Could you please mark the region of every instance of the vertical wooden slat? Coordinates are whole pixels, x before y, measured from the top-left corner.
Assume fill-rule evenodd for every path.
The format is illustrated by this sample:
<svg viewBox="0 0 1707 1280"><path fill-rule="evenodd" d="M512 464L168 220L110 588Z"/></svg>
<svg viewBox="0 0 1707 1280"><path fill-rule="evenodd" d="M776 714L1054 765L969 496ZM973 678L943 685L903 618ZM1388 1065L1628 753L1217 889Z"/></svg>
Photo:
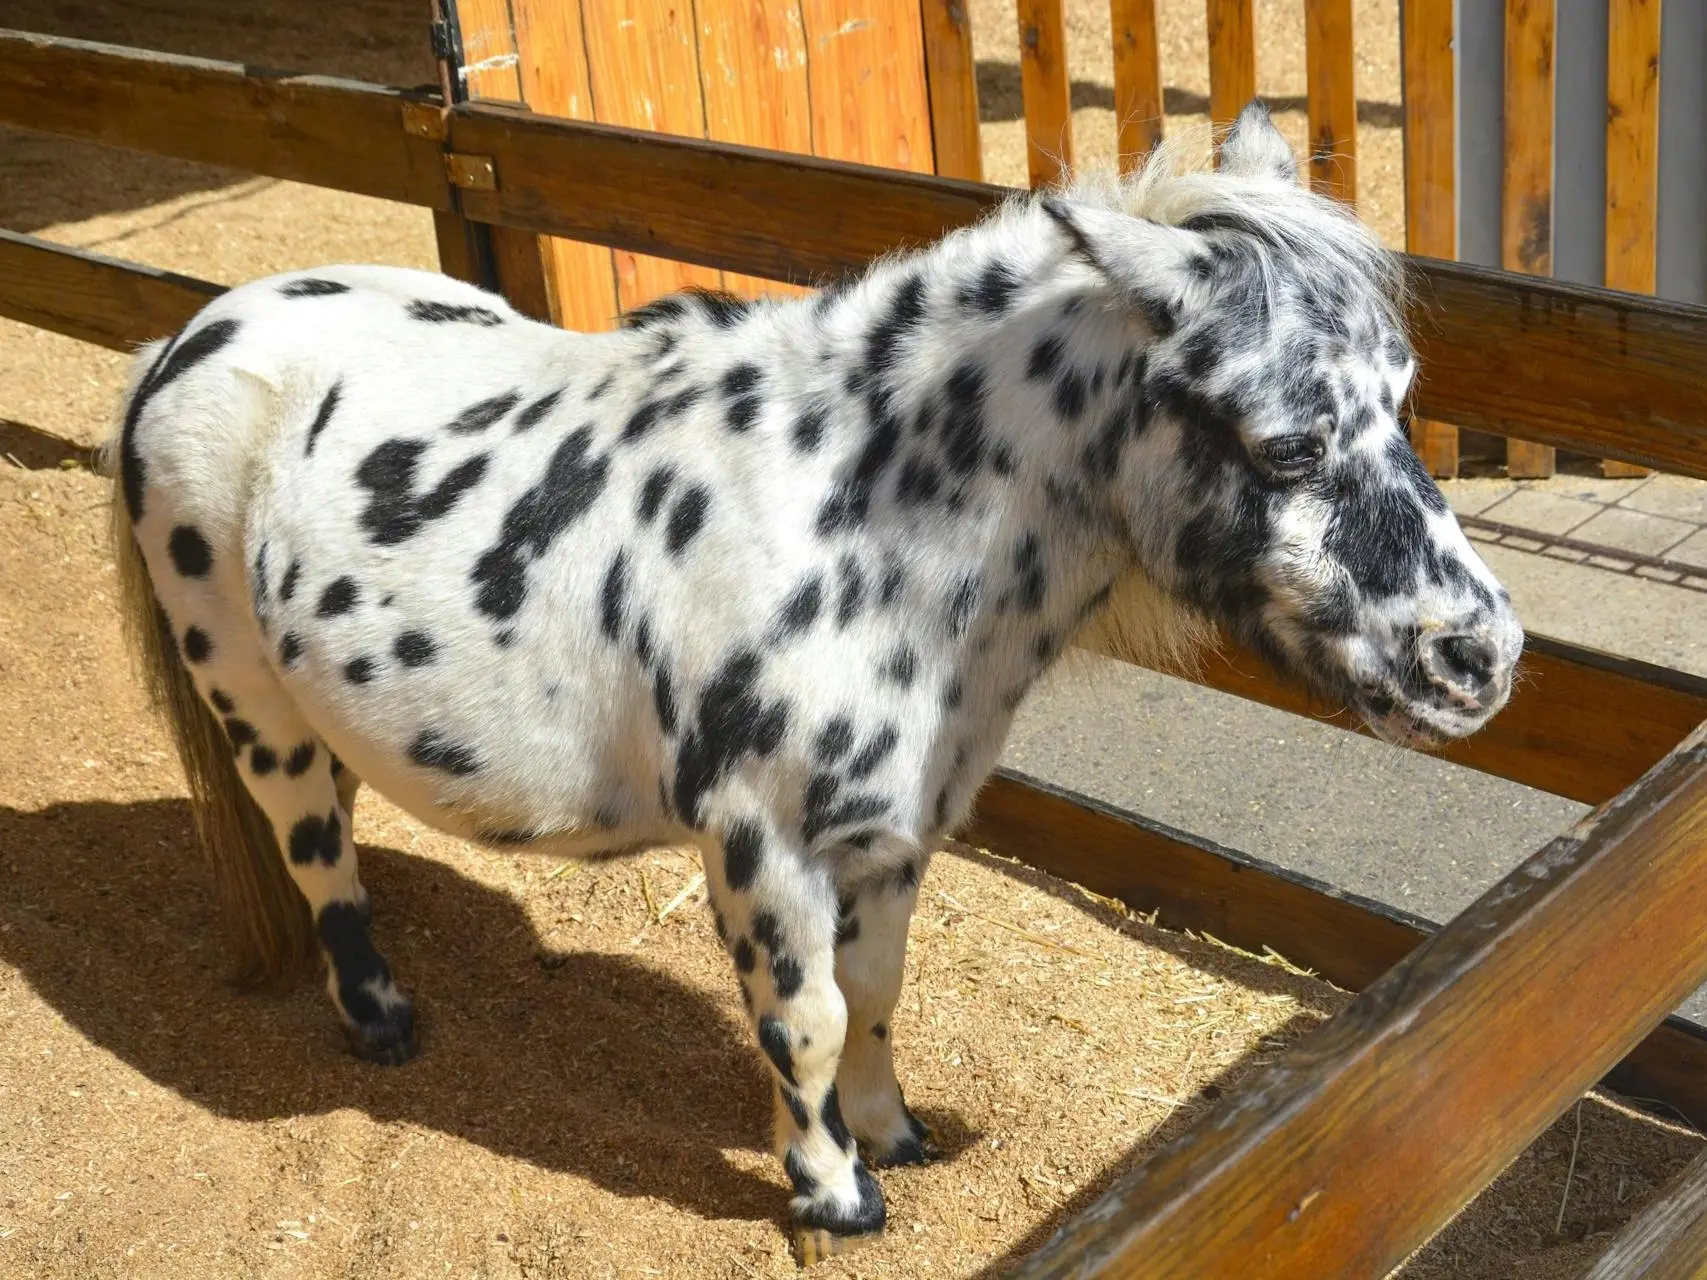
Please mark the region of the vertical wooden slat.
<svg viewBox="0 0 1707 1280"><path fill-rule="evenodd" d="M980 120L971 24L965 0L920 0L926 72L932 127L935 168L938 175L982 182Z"/></svg>
<svg viewBox="0 0 1707 1280"><path fill-rule="evenodd" d="M523 98L535 112L581 120L595 120L581 13L581 0L511 0ZM604 247L544 236L540 241L552 294L554 322L583 332L609 329L616 321L618 309L612 253Z"/></svg>
<svg viewBox="0 0 1707 1280"><path fill-rule="evenodd" d="M806 39L798 0L696 0L699 47L699 70L704 102L705 134L709 139L805 154L812 154L811 105L808 84ZM737 273L725 273L724 287L744 297L803 291L791 286Z"/></svg>
<svg viewBox="0 0 1707 1280"><path fill-rule="evenodd" d="M1164 128L1164 106L1155 0L1110 0L1114 63L1114 97L1118 136L1119 166L1123 173L1133 171L1162 140Z"/></svg>
<svg viewBox="0 0 1707 1280"><path fill-rule="evenodd" d="M1655 292L1658 198L1659 74L1662 0L1609 0L1608 23L1605 285L1610 288L1650 294ZM1645 468L1607 459L1601 463L1605 476L1636 477L1650 474Z"/></svg>
<svg viewBox="0 0 1707 1280"><path fill-rule="evenodd" d="M1454 260L1458 255L1455 115L1454 0L1406 0L1401 6L1402 81L1406 248L1410 253ZM1409 428L1413 445L1431 474L1445 478L1456 477L1459 467L1459 435L1457 427L1417 417Z"/></svg>
<svg viewBox="0 0 1707 1280"><path fill-rule="evenodd" d="M1210 114L1215 124L1229 124L1256 95L1256 73L1254 0L1206 0L1207 31L1210 68Z"/></svg>
<svg viewBox="0 0 1707 1280"><path fill-rule="evenodd" d="M1357 124L1352 0L1305 0L1306 32L1307 97L1310 143L1310 181L1312 189L1351 203L1356 199Z"/></svg>
<svg viewBox="0 0 1707 1280"><path fill-rule="evenodd" d="M1538 276L1552 274L1552 159L1555 17L1553 0L1505 0L1504 172L1502 185L1501 254L1504 268ZM1507 439L1507 474L1517 478L1545 477L1554 473L1555 449L1515 439Z"/></svg>
<svg viewBox="0 0 1707 1280"><path fill-rule="evenodd" d="M929 94L926 88L921 10L916 0L800 0L807 38L814 150L820 157L925 173L934 172Z"/></svg>
<svg viewBox="0 0 1707 1280"><path fill-rule="evenodd" d="M1071 84L1066 58L1066 31L1062 0L1018 0L1018 17L1023 98L1026 122L1028 170L1031 186L1036 188L1056 181L1070 171L1074 163L1071 109Z"/></svg>
<svg viewBox="0 0 1707 1280"><path fill-rule="evenodd" d="M525 102L519 71L519 61L513 21L508 0L458 0L456 11L462 39L462 85L469 100L500 102Z"/></svg>
<svg viewBox="0 0 1707 1280"><path fill-rule="evenodd" d="M693 137L704 137L705 127L692 8L688 0L596 0L582 5L590 84L598 122ZM624 312L658 297L691 286L721 288L723 276L717 271L619 250L615 253L618 301Z"/></svg>

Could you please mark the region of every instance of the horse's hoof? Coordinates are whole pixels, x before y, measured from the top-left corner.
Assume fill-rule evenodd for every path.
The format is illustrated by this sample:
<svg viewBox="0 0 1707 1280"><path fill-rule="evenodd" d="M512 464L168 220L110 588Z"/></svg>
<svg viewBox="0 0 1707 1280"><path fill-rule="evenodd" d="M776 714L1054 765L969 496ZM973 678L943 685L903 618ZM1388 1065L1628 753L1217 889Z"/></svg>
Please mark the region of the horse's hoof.
<svg viewBox="0 0 1707 1280"><path fill-rule="evenodd" d="M366 1062L384 1066L400 1066L414 1058L419 1050L412 1009L406 1005L394 1011L384 1022L366 1027L346 1027L348 1044L353 1054Z"/></svg>
<svg viewBox="0 0 1707 1280"><path fill-rule="evenodd" d="M829 1258L841 1255L863 1247L882 1238L884 1230L855 1234L840 1234L821 1227L797 1225L794 1229L794 1243L797 1259L801 1268L808 1268Z"/></svg>
<svg viewBox="0 0 1707 1280"><path fill-rule="evenodd" d="M867 1156L868 1163L875 1167L882 1168L928 1164L939 1158L942 1154L931 1130L909 1110L905 1112L910 1133L883 1151L871 1150Z"/></svg>

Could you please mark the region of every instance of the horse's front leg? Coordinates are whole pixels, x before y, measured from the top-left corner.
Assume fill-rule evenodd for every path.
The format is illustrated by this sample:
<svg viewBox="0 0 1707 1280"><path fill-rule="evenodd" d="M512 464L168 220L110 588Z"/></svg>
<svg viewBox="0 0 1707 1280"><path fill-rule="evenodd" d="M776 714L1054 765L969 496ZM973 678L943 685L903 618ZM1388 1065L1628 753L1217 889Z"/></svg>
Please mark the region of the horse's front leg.
<svg viewBox="0 0 1707 1280"><path fill-rule="evenodd" d="M838 1076L838 1093L847 1123L875 1166L925 1163L934 1153L927 1128L906 1107L893 1067L892 1017L902 986L909 929L928 855L895 872L868 878L846 892L841 899L836 956L836 979L848 1009L848 1029Z"/></svg>
<svg viewBox="0 0 1707 1280"><path fill-rule="evenodd" d="M838 916L835 887L826 868L809 864L796 846L755 821L741 820L724 827L720 846L707 851L707 872L721 931L732 954L759 1044L773 1072L776 1101L775 1145L795 1192L790 1203L796 1246L805 1264L840 1252L884 1229L885 1206L877 1183L861 1160L841 1111L836 1082L849 1015L835 976L835 944Z"/></svg>

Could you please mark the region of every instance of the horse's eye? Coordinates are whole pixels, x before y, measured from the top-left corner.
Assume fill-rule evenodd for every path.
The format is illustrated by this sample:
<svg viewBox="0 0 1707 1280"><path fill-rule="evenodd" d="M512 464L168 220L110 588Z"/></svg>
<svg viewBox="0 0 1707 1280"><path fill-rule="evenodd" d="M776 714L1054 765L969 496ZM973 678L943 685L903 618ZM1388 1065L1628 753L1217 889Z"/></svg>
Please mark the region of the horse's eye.
<svg viewBox="0 0 1707 1280"><path fill-rule="evenodd" d="M1323 447L1320 439L1312 435L1294 435L1274 439L1263 443L1259 448L1264 460L1277 470L1293 473L1301 472L1313 466L1322 457Z"/></svg>

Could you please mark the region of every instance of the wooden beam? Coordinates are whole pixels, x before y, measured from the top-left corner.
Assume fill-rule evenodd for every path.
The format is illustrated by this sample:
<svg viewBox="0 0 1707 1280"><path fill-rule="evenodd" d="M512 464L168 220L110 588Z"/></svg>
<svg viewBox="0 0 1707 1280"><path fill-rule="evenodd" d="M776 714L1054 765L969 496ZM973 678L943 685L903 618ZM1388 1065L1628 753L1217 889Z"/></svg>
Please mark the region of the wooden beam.
<svg viewBox="0 0 1707 1280"><path fill-rule="evenodd" d="M1070 75L1067 61L1065 13L1062 0L1018 0L1019 46L1030 186L1036 188L1053 184L1072 171L1074 152Z"/></svg>
<svg viewBox="0 0 1707 1280"><path fill-rule="evenodd" d="M1311 188L1352 204L1357 200L1357 118L1352 0L1306 0L1306 67L1310 154L1309 167Z"/></svg>
<svg viewBox="0 0 1707 1280"><path fill-rule="evenodd" d="M1412 254L1448 260L1457 258L1456 119L1454 29L1455 0L1408 0L1401 5L1402 89L1404 117L1402 134L1405 190L1406 248ZM1437 477L1457 477L1459 466L1459 438L1457 426L1418 416L1410 427L1411 440L1425 466Z"/></svg>
<svg viewBox="0 0 1707 1280"><path fill-rule="evenodd" d="M1658 184L1659 83L1661 54L1661 0L1609 0L1607 58L1605 284L1608 288L1651 294L1656 288ZM1604 474L1615 478L1648 475L1647 469L1609 459L1601 464Z"/></svg>
<svg viewBox="0 0 1707 1280"><path fill-rule="evenodd" d="M1584 1280L1698 1280L1707 1274L1707 1152L1697 1156L1645 1208L1620 1231L1610 1246L1583 1276Z"/></svg>
<svg viewBox="0 0 1707 1280"><path fill-rule="evenodd" d="M1589 804L1601 803L1635 781L1696 724L1707 719L1707 680L1539 636L1529 636L1512 701L1479 732L1434 753L1451 762ZM1190 677L1197 683L1345 729L1367 732L1352 715L1307 693L1297 682L1279 676L1254 654L1236 650L1206 657ZM1086 648L1100 652L1093 638Z"/></svg>
<svg viewBox="0 0 1707 1280"><path fill-rule="evenodd" d="M1048 1277L1249 1277L1255 1262L1268 1280L1386 1275L1440 1227L1707 977L1707 733L1704 725L1632 788L1544 847L1271 1067L1256 1072L1178 1140L1152 1155L1016 1270L1026 1280Z"/></svg>
<svg viewBox="0 0 1707 1280"><path fill-rule="evenodd" d="M1554 93L1555 0L1505 0L1504 160L1501 208L1502 267L1512 271L1545 276L1552 274L1553 97ZM1555 449L1525 437L1507 438L1507 473L1514 478L1537 478L1554 474Z"/></svg>
<svg viewBox="0 0 1707 1280"><path fill-rule="evenodd" d="M436 101L432 96L328 77L297 75L232 63L171 55L0 29L0 123L444 210L453 208L439 143L406 130L406 105Z"/></svg>
<svg viewBox="0 0 1707 1280"><path fill-rule="evenodd" d="M1123 173L1132 172L1163 140L1165 115L1155 0L1110 0L1113 41L1113 78L1119 166Z"/></svg>
<svg viewBox="0 0 1707 1280"><path fill-rule="evenodd" d="M903 245L921 246L954 228L973 222L1015 191L924 175L546 118L475 105L452 112L452 137L456 148L494 156L501 175L496 190L464 193L464 209L477 219L801 283L860 270L874 258Z"/></svg>
<svg viewBox="0 0 1707 1280"><path fill-rule="evenodd" d="M1004 768L988 781L978 796L975 812L960 838L967 843L1020 861L1122 903L1138 913L1154 913L1164 928L1210 934L1221 941L1258 953L1266 946L1345 990L1358 991L1377 980L1434 931L1426 921L1119 808Z"/></svg>
<svg viewBox="0 0 1707 1280"><path fill-rule="evenodd" d="M1425 920L1099 801L1003 768L984 785L963 841L1043 870L1154 918L1165 928L1203 933L1257 955L1268 948L1345 990L1359 991L1378 979L1439 929ZM1667 1018L1602 1079L1603 1086L1700 1127L1707 1127L1707 1031L1681 1019Z"/></svg>
<svg viewBox="0 0 1707 1280"><path fill-rule="evenodd" d="M115 350L128 351L145 342L174 334L206 304L226 290L218 284L63 246L0 228L0 316Z"/></svg>
<svg viewBox="0 0 1707 1280"><path fill-rule="evenodd" d="M1256 76L1254 0L1205 0L1210 82L1210 117L1215 125L1229 125L1256 95Z"/></svg>
<svg viewBox="0 0 1707 1280"><path fill-rule="evenodd" d="M1412 326L1422 370L1415 398L1417 413L1463 426L1526 439L1707 479L1707 309L1549 281L1525 279L1471 265L1412 260Z"/></svg>
<svg viewBox="0 0 1707 1280"><path fill-rule="evenodd" d="M964 0L920 0L926 71L930 108L935 172L943 176L972 181L983 180L979 102L970 16Z"/></svg>

